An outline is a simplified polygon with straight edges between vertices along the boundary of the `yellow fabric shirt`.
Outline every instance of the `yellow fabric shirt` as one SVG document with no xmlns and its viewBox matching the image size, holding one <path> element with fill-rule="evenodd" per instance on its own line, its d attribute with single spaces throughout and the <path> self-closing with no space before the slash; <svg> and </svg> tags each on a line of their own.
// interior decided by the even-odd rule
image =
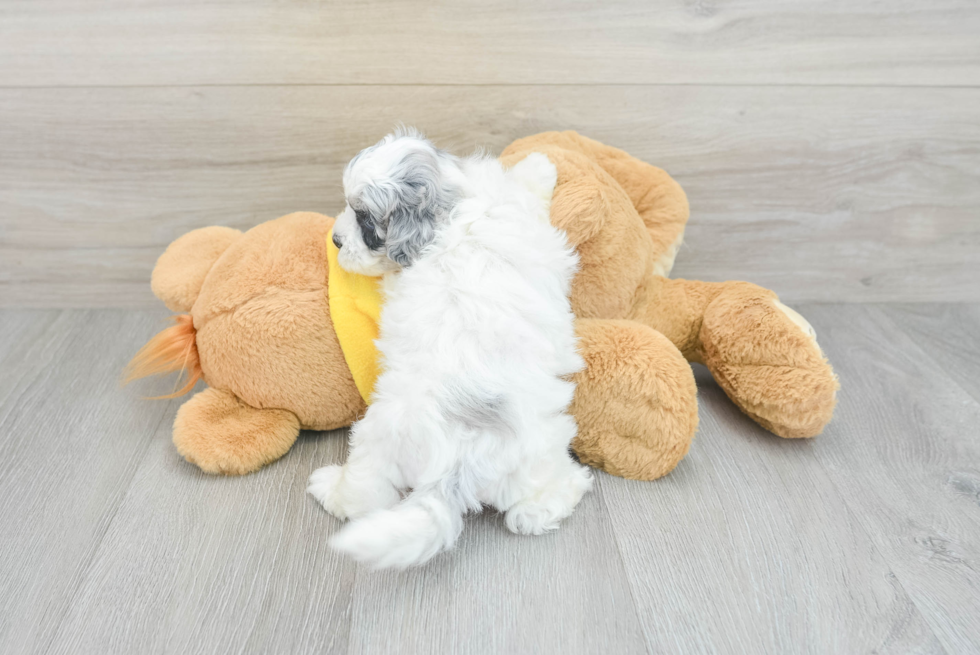
<svg viewBox="0 0 980 655">
<path fill-rule="evenodd" d="M 332 229 L 326 238 L 328 269 L 328 299 L 331 318 L 344 356 L 359 392 L 366 403 L 370 404 L 375 383 L 380 372 L 378 353 L 374 342 L 378 337 L 382 298 L 380 289 L 381 279 L 355 274 L 341 268 L 338 262 L 338 250 L 332 242 Z"/>
</svg>

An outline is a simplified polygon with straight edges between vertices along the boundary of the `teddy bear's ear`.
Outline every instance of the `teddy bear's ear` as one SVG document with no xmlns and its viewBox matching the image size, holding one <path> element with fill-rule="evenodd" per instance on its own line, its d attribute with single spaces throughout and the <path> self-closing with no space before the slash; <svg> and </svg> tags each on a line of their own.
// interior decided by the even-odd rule
<svg viewBox="0 0 980 655">
<path fill-rule="evenodd" d="M 212 226 L 191 231 L 174 241 L 158 259 L 152 274 L 151 287 L 154 294 L 172 311 L 180 313 L 189 312 L 197 298 L 205 278 L 214 264 L 230 245 L 243 236 L 239 230 L 221 226 Z"/>
</svg>

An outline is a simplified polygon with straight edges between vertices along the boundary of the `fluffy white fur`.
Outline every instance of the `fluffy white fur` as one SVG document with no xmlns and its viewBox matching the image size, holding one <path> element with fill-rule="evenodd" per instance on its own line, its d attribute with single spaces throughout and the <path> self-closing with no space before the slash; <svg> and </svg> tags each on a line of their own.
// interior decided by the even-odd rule
<svg viewBox="0 0 980 655">
<path fill-rule="evenodd" d="M 577 427 L 567 410 L 575 389 L 568 376 L 584 367 L 577 350 L 568 295 L 578 256 L 549 221 L 549 207 L 557 170 L 544 155 L 531 155 L 508 171 L 495 159 L 483 156 L 460 160 L 439 151 L 415 133 L 391 135 L 353 160 L 344 176 L 348 205 L 335 227 L 342 266 L 362 273 L 383 274 L 384 305 L 377 344 L 384 364 L 368 412 L 352 429 L 347 464 L 322 468 L 311 474 L 308 490 L 329 513 L 354 520 L 330 541 L 335 548 L 375 567 L 405 567 L 418 564 L 453 546 L 462 529 L 464 514 L 490 505 L 505 513 L 507 528 L 521 534 L 539 534 L 556 528 L 592 486 L 591 472 L 571 459 L 568 449 Z M 418 222 L 420 216 L 402 217 L 397 203 L 418 197 L 398 185 L 424 186 L 405 165 L 405 159 L 416 162 L 423 152 L 433 187 L 421 195 L 423 204 L 434 209 L 420 249 L 400 264 L 392 259 L 390 242 L 413 238 L 416 227 L 395 224 L 399 221 Z M 374 241 L 374 249 L 365 243 L 365 229 Z"/>
</svg>

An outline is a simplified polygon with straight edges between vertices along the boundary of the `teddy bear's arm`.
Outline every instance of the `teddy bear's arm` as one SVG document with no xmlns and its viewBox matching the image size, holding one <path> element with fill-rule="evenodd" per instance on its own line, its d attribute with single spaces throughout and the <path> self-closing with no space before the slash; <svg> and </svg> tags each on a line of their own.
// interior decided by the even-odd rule
<svg viewBox="0 0 980 655">
<path fill-rule="evenodd" d="M 185 313 L 190 311 L 199 293 L 204 280 L 214 264 L 230 245 L 243 235 L 239 230 L 221 226 L 211 226 L 192 231 L 175 240 L 158 259 L 152 274 L 151 287 L 154 294 L 172 311 Z"/>
<path fill-rule="evenodd" d="M 696 388 L 692 370 L 676 347 L 663 335 L 647 326 L 629 320 L 577 319 L 576 324 L 580 352 L 586 362 L 586 368 L 575 376 L 577 386 L 571 409 L 578 425 L 578 434 L 571 446 L 581 461 L 615 475 L 635 479 L 652 480 L 668 474 L 687 453 L 698 424 Z"/>
<path fill-rule="evenodd" d="M 534 151 L 576 153 L 585 157 L 607 173 L 627 196 L 639 215 L 652 240 L 653 272 L 659 275 L 669 275 L 682 240 L 690 211 L 686 195 L 680 185 L 663 170 L 634 157 L 619 149 L 599 142 L 572 131 L 542 133 L 519 139 L 506 148 L 501 155 L 501 160 L 512 163 L 525 153 Z M 603 216 L 594 204 L 582 202 L 583 194 L 579 190 L 574 196 L 572 206 L 583 209 L 585 216 Z M 591 187 L 592 192 L 598 192 L 602 185 L 574 172 L 561 177 L 576 179 L 579 186 Z M 595 221 L 582 222 L 580 218 L 568 215 L 570 225 L 589 225 Z"/>
</svg>

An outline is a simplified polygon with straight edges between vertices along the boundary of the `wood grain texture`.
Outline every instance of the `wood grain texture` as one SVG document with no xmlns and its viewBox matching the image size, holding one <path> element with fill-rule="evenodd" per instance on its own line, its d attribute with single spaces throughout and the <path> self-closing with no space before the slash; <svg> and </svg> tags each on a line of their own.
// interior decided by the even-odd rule
<svg viewBox="0 0 980 655">
<path fill-rule="evenodd" d="M 980 404 L 959 386 L 901 327 L 905 322 L 874 306 L 824 306 L 803 308 L 841 379 L 840 403 L 834 420 L 822 436 L 813 441 L 814 456 L 823 466 L 910 597 L 949 653 L 980 652 L 980 409 Z"/>
<path fill-rule="evenodd" d="M 229 3 L 159 0 L 125 1 L 7 0 L 0 11 L 0 86 L 66 85 L 308 84 L 635 83 L 977 85 L 980 81 L 980 11 L 971 0 L 894 0 L 886 6 L 872 0 L 733 1 L 729 0 L 569 2 L 550 0 L 532 3 L 512 1 L 448 3 L 381 1 L 346 3 L 292 0 L 270 3 L 252 0 Z"/>
<path fill-rule="evenodd" d="M 881 310 L 924 351 L 934 358 L 945 375 L 952 379 L 980 403 L 980 322 L 980 306 L 973 304 L 906 304 L 882 306 Z"/>
<path fill-rule="evenodd" d="M 101 544 L 52 645 L 51 653 L 229 653 L 346 653 L 355 565 L 333 554 L 327 547 L 329 518 L 305 492 L 308 475 L 322 461 L 340 461 L 345 449 L 345 433 L 304 434 L 286 458 L 246 477 L 208 476 L 179 457 L 171 442 L 171 424 L 160 425 L 145 459 Z"/>
<path fill-rule="evenodd" d="M 0 364 L 5 364 L 10 371 L 15 367 L 24 368 L 23 358 L 24 354 L 38 338 L 38 334 L 45 332 L 50 325 L 56 320 L 61 312 L 57 310 L 0 310 Z M 2 378 L 6 376 L 0 376 L 0 385 L 4 384 Z M 13 390 L 11 385 L 7 390 Z"/>
<path fill-rule="evenodd" d="M 974 652 L 980 645 L 980 503 L 979 404 L 916 344 L 971 329 L 948 307 L 930 307 L 941 320 L 920 322 L 925 310 L 911 306 L 806 305 L 798 308 L 810 319 L 843 380 L 839 411 L 824 435 L 810 441 L 777 440 L 740 414 L 699 366 L 701 429 L 688 458 L 668 477 L 648 484 L 598 474 L 598 487 L 558 532 L 538 538 L 513 536 L 494 513 L 469 518 L 458 548 L 423 568 L 403 573 L 365 571 L 332 553 L 325 542 L 339 526 L 303 491 L 310 470 L 344 458 L 344 433 L 305 433 L 284 459 L 248 477 L 220 477 L 204 475 L 179 457 L 169 439 L 176 402 L 144 401 L 137 394 L 159 391 L 160 381 L 123 393 L 115 389 L 119 369 L 138 344 L 153 332 L 162 313 L 0 310 L 0 576 L 0 651 L 5 653 L 150 652 L 170 653 L 561 652 L 852 652 L 911 653 Z"/>
<path fill-rule="evenodd" d="M 549 129 L 576 129 L 669 170 L 688 191 L 693 213 L 673 276 L 714 280 L 745 279 L 776 289 L 786 300 L 980 300 L 980 120 L 980 89 L 809 88 L 801 87 L 588 87 L 277 87 L 0 90 L 0 306 L 158 306 L 147 285 L 152 264 L 169 242 L 190 229 L 216 223 L 244 228 L 298 209 L 336 213 L 343 205 L 339 176 L 347 159 L 402 120 L 425 128 L 439 143 L 464 153 L 482 144 L 497 152 L 517 137 Z"/>
<path fill-rule="evenodd" d="M 687 653 L 750 652 L 783 653 L 940 653 L 944 652 L 918 609 L 863 527 L 862 516 L 851 511 L 832 480 L 815 460 L 812 442 L 779 439 L 752 424 L 730 403 L 703 367 L 697 367 L 701 424 L 690 453 L 670 475 L 654 484 L 601 476 L 600 482 L 647 638 L 657 652 Z"/>
<path fill-rule="evenodd" d="M 600 490 L 585 496 L 574 514 L 557 532 L 537 537 L 517 536 L 509 532 L 498 514 L 491 512 L 468 519 L 457 549 L 423 568 L 402 573 L 358 574 L 352 613 L 350 654 L 411 654 L 442 653 L 475 654 L 514 653 L 630 653 L 657 652 L 645 642 Z"/>
<path fill-rule="evenodd" d="M 157 426 L 172 416 L 175 403 L 134 403 L 134 393 L 118 389 L 119 371 L 156 323 L 160 314 L 66 311 L 55 314 L 37 314 L 29 338 L 18 338 L 19 346 L 0 361 L 0 542 L 0 651 L 7 653 L 45 652 L 85 576 L 90 564 Z"/>
<path fill-rule="evenodd" d="M 328 549 L 327 538 L 342 526 L 305 493 L 306 480 L 313 468 L 344 460 L 345 433 L 305 434 L 285 458 L 260 472 L 239 479 L 207 476 L 180 459 L 171 445 L 169 423 L 160 428 L 57 633 L 51 652 L 340 653 L 468 653 L 533 652 L 592 653 L 608 645 L 618 652 L 643 652 L 646 647 L 601 499 L 592 495 L 560 533 L 536 539 L 512 536 L 495 514 L 470 518 L 459 548 L 425 568 L 402 573 L 360 570 Z"/>
</svg>

